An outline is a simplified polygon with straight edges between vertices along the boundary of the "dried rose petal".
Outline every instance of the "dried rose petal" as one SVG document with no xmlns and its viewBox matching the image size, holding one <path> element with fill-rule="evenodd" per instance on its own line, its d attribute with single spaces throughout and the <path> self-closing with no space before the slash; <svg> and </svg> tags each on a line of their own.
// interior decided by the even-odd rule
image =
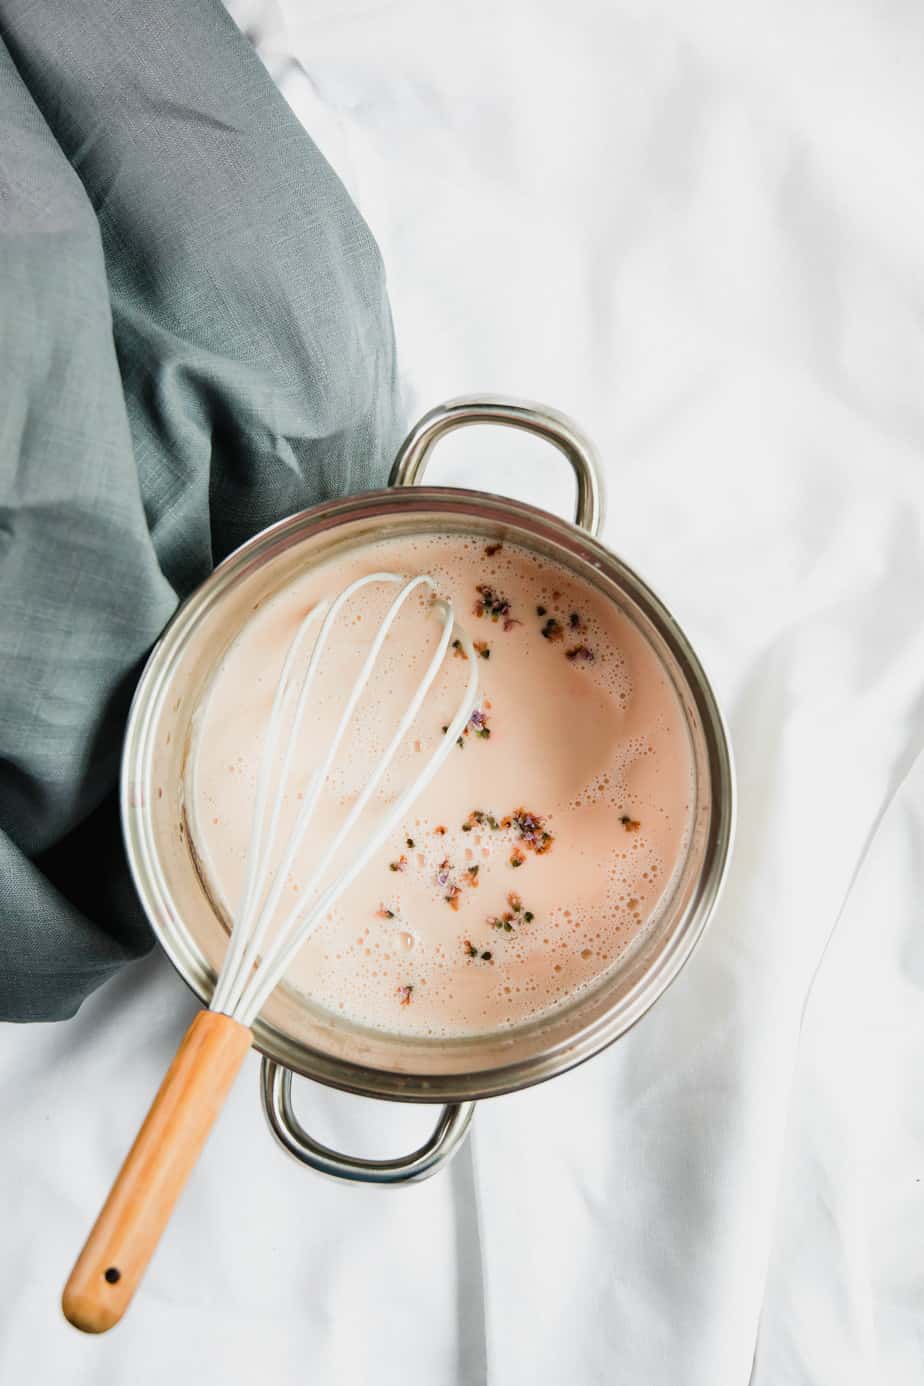
<svg viewBox="0 0 924 1386">
<path fill-rule="evenodd" d="M 486 584 L 479 584 L 476 588 L 478 599 L 475 603 L 473 609 L 475 615 L 481 617 L 486 615 L 496 622 L 499 617 L 508 617 L 510 610 L 510 602 Z"/>
<path fill-rule="evenodd" d="M 452 864 L 448 859 L 444 859 L 440 864 L 438 869 L 436 878 L 437 882 L 440 886 L 444 886 L 448 883 L 450 874 L 452 870 Z"/>
</svg>

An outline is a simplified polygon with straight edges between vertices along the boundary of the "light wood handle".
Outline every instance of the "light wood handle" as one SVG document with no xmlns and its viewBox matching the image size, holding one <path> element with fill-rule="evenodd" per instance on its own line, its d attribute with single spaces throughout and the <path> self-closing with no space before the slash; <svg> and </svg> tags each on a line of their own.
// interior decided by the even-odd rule
<svg viewBox="0 0 924 1386">
<path fill-rule="evenodd" d="M 103 1333 L 117 1323 L 127 1308 L 251 1044 L 251 1030 L 225 1014 L 201 1010 L 188 1029 L 65 1286 L 61 1304 L 66 1318 L 77 1328 L 90 1333 Z"/>
</svg>

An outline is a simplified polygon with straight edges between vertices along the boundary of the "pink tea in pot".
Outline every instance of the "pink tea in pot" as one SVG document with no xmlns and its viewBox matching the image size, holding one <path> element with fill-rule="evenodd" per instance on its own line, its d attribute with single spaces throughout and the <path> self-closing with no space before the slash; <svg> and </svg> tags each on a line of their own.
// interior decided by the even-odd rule
<svg viewBox="0 0 924 1386">
<path fill-rule="evenodd" d="M 571 1000 L 612 969 L 652 923 L 685 856 L 693 801 L 693 759 L 683 712 L 671 679 L 641 632 L 605 595 L 557 563 L 510 543 L 455 534 L 390 538 L 352 549 L 305 573 L 260 607 L 224 657 L 198 715 L 185 792 L 190 831 L 207 889 L 229 916 L 240 897 L 265 730 L 284 657 L 306 612 L 359 576 L 378 571 L 431 574 L 476 644 L 481 693 L 473 717 L 451 756 L 400 827 L 308 939 L 287 973 L 287 982 L 317 1004 L 353 1023 L 419 1037 L 463 1036 L 518 1025 Z M 326 784 L 314 826 L 289 871 L 283 894 L 287 909 L 300 897 L 318 855 L 368 779 L 428 661 L 436 635 L 422 595 L 395 624 Z M 351 598 L 299 739 L 296 775 L 283 807 L 280 838 L 284 842 L 311 774 L 342 710 L 342 703 L 394 591 L 370 585 Z M 400 792 L 448 722 L 461 694 L 467 663 L 460 648 L 451 654 L 370 807 L 371 821 Z"/>
</svg>

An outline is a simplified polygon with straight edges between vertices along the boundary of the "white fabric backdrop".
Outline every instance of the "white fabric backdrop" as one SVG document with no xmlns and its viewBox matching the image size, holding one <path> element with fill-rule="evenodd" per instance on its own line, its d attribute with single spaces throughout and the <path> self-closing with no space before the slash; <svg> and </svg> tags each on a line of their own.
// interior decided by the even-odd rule
<svg viewBox="0 0 924 1386">
<path fill-rule="evenodd" d="M 477 389 L 528 395 L 572 413 L 601 445 L 609 484 L 608 542 L 644 573 L 689 630 L 727 707 L 740 770 L 740 834 L 728 892 L 699 952 L 656 1010 L 609 1052 L 552 1084 L 481 1107 L 470 1145 L 443 1177 L 401 1193 L 333 1186 L 291 1164 L 273 1145 L 259 1114 L 253 1056 L 130 1314 L 106 1340 L 82 1339 L 59 1318 L 58 1294 L 72 1259 L 193 1008 L 168 966 L 156 958 L 128 970 L 66 1026 L 6 1027 L 2 1043 L 4 1255 L 0 1264 L 0 1382 L 79 1386 L 296 1382 L 381 1386 L 911 1386 L 924 1376 L 924 1041 L 921 832 L 924 815 L 924 585 L 924 331 L 924 13 L 897 2 L 668 5 L 647 0 L 451 4 L 382 0 L 234 0 L 232 13 L 256 32 L 268 68 L 356 197 L 383 247 L 410 410 Z M 485 430 L 447 441 L 433 472 L 446 481 L 510 491 L 556 510 L 571 507 L 570 487 L 553 453 Z M 426 1112 L 367 1103 L 301 1084 L 300 1109 L 322 1137 L 369 1154 L 396 1151 L 424 1133 Z"/>
</svg>

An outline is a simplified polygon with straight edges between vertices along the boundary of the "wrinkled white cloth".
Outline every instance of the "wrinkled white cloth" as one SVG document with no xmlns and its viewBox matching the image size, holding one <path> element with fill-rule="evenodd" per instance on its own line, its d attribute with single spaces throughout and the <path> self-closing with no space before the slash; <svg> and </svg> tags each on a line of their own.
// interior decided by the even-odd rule
<svg viewBox="0 0 924 1386">
<path fill-rule="evenodd" d="M 260 1115 L 253 1055 L 128 1317 L 107 1339 L 82 1339 L 59 1316 L 60 1286 L 194 1006 L 161 958 L 130 968 L 64 1026 L 5 1027 L 0 1058 L 4 1255 L 0 1264 L 0 1381 L 43 1386 L 232 1386 L 250 1381 L 355 1386 L 912 1386 L 924 1379 L 924 942 L 923 927 L 924 730 L 924 161 L 923 13 L 897 3 L 667 4 L 657 0 L 458 5 L 376 0 L 237 0 L 231 5 L 287 97 L 357 198 L 386 258 L 410 413 L 456 394 L 482 390 L 533 397 L 572 414 L 600 444 L 610 496 L 605 540 L 648 577 L 695 642 L 728 713 L 739 769 L 741 825 L 724 902 L 689 966 L 644 1021 L 605 1054 L 554 1082 L 480 1107 L 468 1148 L 432 1183 L 397 1192 L 333 1185 L 291 1163 L 273 1144 Z M 432 472 L 444 482 L 508 492 L 561 512 L 574 503 L 559 457 L 532 441 L 471 429 L 441 444 Z M 353 1099 L 298 1082 L 300 1114 L 321 1138 L 361 1153 L 395 1153 L 424 1135 L 428 1112 Z"/>
</svg>

